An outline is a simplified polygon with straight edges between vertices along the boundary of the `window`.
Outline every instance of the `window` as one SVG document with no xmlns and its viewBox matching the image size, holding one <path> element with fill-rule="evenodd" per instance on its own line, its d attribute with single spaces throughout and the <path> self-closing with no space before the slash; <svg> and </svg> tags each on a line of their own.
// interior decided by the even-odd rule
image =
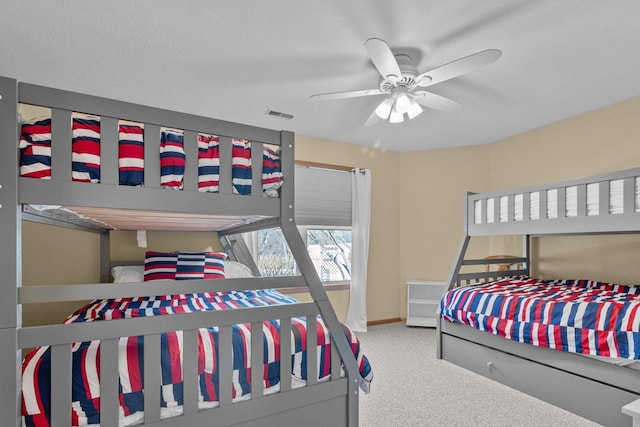
<svg viewBox="0 0 640 427">
<path fill-rule="evenodd" d="M 322 282 L 326 283 L 347 282 L 351 281 L 351 172 L 347 171 L 296 165 L 295 172 L 295 210 L 296 222 L 302 238 L 305 243 L 311 259 Z M 299 274 L 292 255 L 279 228 L 258 231 L 248 244 L 256 262 L 258 269 L 263 276 L 287 276 Z"/>
<path fill-rule="evenodd" d="M 336 228 L 306 227 L 299 228 L 313 264 L 321 281 L 326 283 L 351 281 L 351 229 L 346 227 Z M 273 229 L 261 230 L 257 232 L 257 250 L 256 263 L 261 275 L 270 277 L 277 276 L 288 276 L 298 274 L 295 261 L 280 229 Z"/>
</svg>

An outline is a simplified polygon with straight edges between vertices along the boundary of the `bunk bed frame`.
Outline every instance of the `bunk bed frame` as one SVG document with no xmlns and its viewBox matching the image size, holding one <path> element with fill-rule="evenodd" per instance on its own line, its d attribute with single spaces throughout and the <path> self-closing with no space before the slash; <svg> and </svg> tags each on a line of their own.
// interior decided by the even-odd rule
<svg viewBox="0 0 640 427">
<path fill-rule="evenodd" d="M 608 174 L 501 192 L 476 194 L 470 193 L 466 196 L 464 237 L 449 279 L 449 288 L 525 274 L 529 275 L 531 260 L 530 241 L 533 236 L 558 235 L 640 233 L 640 213 L 636 209 L 635 191 L 636 177 L 640 176 L 640 167 Z M 439 315 L 437 325 L 437 358 L 443 359 L 587 418 L 607 426 L 633 425 L 628 415 L 640 415 L 640 400 L 633 404 L 640 396 L 640 371 L 618 366 L 583 356 L 517 342 L 502 338 L 465 325 L 444 321 Z M 466 259 L 465 256 L 471 236 L 523 235 L 523 257 L 514 259 Z M 610 182 L 615 181 L 624 183 L 622 198 L 623 212 L 613 214 L 610 208 Z M 481 265 L 522 263 L 523 267 L 501 271 L 461 272 Z M 598 186 L 597 200 L 590 201 L 599 208 L 590 212 L 587 206 L 587 186 Z M 557 214 L 550 218 L 547 211 L 547 196 L 557 194 Z M 577 201 L 572 216 L 567 216 L 567 189 L 572 191 Z M 531 209 L 531 193 L 537 194 L 539 203 Z M 516 198 L 524 214 L 516 216 Z M 640 417 L 633 424 L 640 425 Z M 487 208 L 494 210 L 488 214 Z"/>
<path fill-rule="evenodd" d="M 118 425 L 118 341 L 121 336 L 144 336 L 144 346 L 158 353 L 161 332 L 183 330 L 184 414 L 160 420 L 160 400 L 152 393 L 145 393 L 144 425 L 172 426 L 231 425 L 254 426 L 314 425 L 357 426 L 360 377 L 353 353 L 295 226 L 294 213 L 294 134 L 287 131 L 276 131 L 23 83 L 10 78 L 0 77 L 0 287 L 0 410 L 2 425 L 21 426 L 21 369 L 22 349 L 45 345 L 52 347 L 52 427 L 68 426 L 71 409 L 71 343 L 101 339 L 101 410 L 103 427 Z M 190 224 L 226 235 L 276 226 L 281 228 L 302 275 L 293 277 L 181 281 L 178 289 L 174 281 L 116 284 L 99 283 L 95 284 L 21 287 L 21 229 L 23 219 L 101 233 L 101 281 L 109 276 L 109 231 L 29 209 L 28 204 L 73 206 L 143 217 L 150 225 L 155 217 L 171 216 L 175 221 L 158 229 L 189 230 Z M 146 318 L 121 319 L 99 322 L 21 327 L 21 304 L 236 290 L 307 287 L 314 302 L 295 304 Z M 318 314 L 331 331 L 332 357 L 330 381 L 319 382 L 314 371 L 317 361 L 316 352 L 308 352 L 308 381 L 303 388 L 292 388 L 290 354 L 282 351 L 280 392 L 264 395 L 260 368 L 253 370 L 251 400 L 232 403 L 231 378 L 231 325 L 245 322 L 262 331 L 262 321 L 281 319 L 282 349 L 290 350 L 291 317 L 315 318 Z M 159 181 L 158 141 L 145 137 L 145 187 L 118 186 L 117 122 L 120 118 L 144 123 L 145 134 L 157 135 L 161 126 L 184 129 L 186 156 L 185 187 L 183 191 L 162 190 Z M 17 159 L 18 103 L 49 107 L 52 115 L 52 180 L 20 178 Z M 99 115 L 101 119 L 101 184 L 71 182 L 71 138 L 68 124 L 73 111 Z M 219 369 L 220 381 L 219 407 L 198 411 L 196 329 L 214 325 L 219 327 L 220 339 Z M 198 193 L 196 136 L 198 132 L 221 135 L 220 193 Z M 232 194 L 230 137 L 244 138 L 253 142 L 253 188 L 258 196 L 240 196 Z M 284 181 L 278 198 L 263 197 L 261 184 L 262 144 L 279 145 Z M 145 351 L 144 390 L 160 389 L 159 360 L 153 360 L 153 351 Z M 263 346 L 261 334 L 254 334 L 251 342 L 252 366 L 262 365 Z M 308 322 L 306 341 L 309 347 L 315 347 L 316 322 Z"/>
</svg>

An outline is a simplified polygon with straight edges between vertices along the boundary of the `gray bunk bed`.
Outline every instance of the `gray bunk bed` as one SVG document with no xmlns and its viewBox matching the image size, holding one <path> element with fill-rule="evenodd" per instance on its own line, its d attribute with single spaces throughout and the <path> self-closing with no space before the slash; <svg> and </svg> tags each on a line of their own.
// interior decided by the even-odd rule
<svg viewBox="0 0 640 427">
<path fill-rule="evenodd" d="M 0 425 L 22 426 L 21 371 L 23 349 L 51 346 L 51 394 L 49 426 L 56 427 L 69 426 L 72 412 L 72 343 L 100 340 L 99 391 L 100 426 L 119 426 L 119 341 L 121 337 L 144 336 L 144 415 L 138 425 L 179 426 L 285 426 L 358 426 L 359 368 L 343 325 L 338 321 L 294 223 L 294 135 L 290 132 L 265 129 L 23 83 L 0 76 L 0 309 Z M 157 219 L 159 230 L 208 230 L 224 236 L 271 227 L 281 227 L 301 274 L 293 277 L 207 280 L 166 281 L 104 284 L 109 274 L 109 230 L 94 222 L 80 223 L 56 212 L 32 210 L 32 204 L 69 207 L 92 214 L 108 213 L 108 220 L 125 225 L 130 221 L 147 224 L 152 230 Z M 22 327 L 21 304 L 162 296 L 176 294 L 296 287 L 307 287 L 314 302 L 192 313 L 155 317 L 124 318 L 105 321 Z M 100 233 L 102 283 L 75 285 L 21 287 L 21 228 L 25 219 Z M 276 393 L 265 392 L 261 368 L 251 370 L 251 391 L 249 400 L 236 402 L 232 395 L 232 325 L 244 324 L 259 332 L 269 320 L 280 325 L 280 382 Z M 18 163 L 17 138 L 19 134 L 18 104 L 22 103 L 51 109 L 51 180 L 20 177 Z M 291 384 L 292 318 L 316 319 L 319 315 L 330 332 L 330 377 L 325 381 L 318 381 L 319 351 L 306 352 L 307 381 L 301 388 Z M 73 111 L 101 117 L 100 167 L 102 180 L 97 184 L 71 181 L 71 137 L 69 125 Z M 169 418 L 162 417 L 161 398 L 160 336 L 167 331 L 182 331 L 182 380 L 185 395 L 179 415 Z M 144 186 L 118 185 L 117 123 L 120 118 L 144 124 Z M 161 126 L 184 130 L 186 165 L 183 191 L 163 190 L 159 185 L 158 134 Z M 215 326 L 219 337 L 217 365 L 219 382 L 218 406 L 208 409 L 199 408 L 198 329 Z M 220 192 L 213 193 L 198 192 L 196 135 L 200 132 L 220 135 Z M 232 136 L 252 141 L 252 195 L 233 195 L 230 164 Z M 263 143 L 279 147 L 283 179 L 279 197 L 263 197 L 261 177 Z M 255 333 L 250 338 L 250 366 L 262 366 L 264 347 L 261 333 Z M 308 322 L 304 339 L 308 348 L 316 348 L 316 322 Z"/>
<path fill-rule="evenodd" d="M 466 198 L 465 235 L 449 279 L 449 291 L 464 291 L 461 287 L 486 284 L 506 278 L 529 275 L 531 263 L 531 238 L 536 236 L 594 234 L 640 233 L 640 168 L 602 175 L 494 193 L 468 194 Z M 640 418 L 634 421 L 629 416 L 637 416 L 640 396 L 640 370 L 610 363 L 605 360 L 516 341 L 450 319 L 444 320 L 442 310 L 437 323 L 438 357 L 607 426 L 638 425 Z M 523 257 L 488 259 L 467 259 L 466 255 L 471 236 L 523 235 Z M 509 265 L 507 269 L 477 269 L 490 264 Z"/>
</svg>

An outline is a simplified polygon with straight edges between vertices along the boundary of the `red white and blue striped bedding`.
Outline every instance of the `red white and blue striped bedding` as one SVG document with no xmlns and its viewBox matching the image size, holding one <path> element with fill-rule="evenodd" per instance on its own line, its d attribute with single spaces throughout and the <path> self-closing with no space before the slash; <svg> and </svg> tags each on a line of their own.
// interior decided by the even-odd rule
<svg viewBox="0 0 640 427">
<path fill-rule="evenodd" d="M 100 117 L 72 113 L 72 177 L 74 181 L 98 183 L 100 179 Z M 51 118 L 43 118 L 22 123 L 20 141 L 20 176 L 51 180 Z M 139 186 L 144 184 L 144 128 L 142 124 L 119 120 L 118 125 L 119 144 L 118 149 L 119 185 Z M 183 189 L 186 164 L 184 145 L 184 132 L 180 130 L 161 128 L 160 137 L 160 180 L 162 188 Z M 198 134 L 198 190 L 202 192 L 219 192 L 220 156 L 219 137 L 215 135 Z M 232 137 L 232 187 L 235 194 L 250 195 L 252 178 L 251 159 L 251 141 Z M 264 197 L 278 197 L 283 178 L 281 168 L 279 148 L 263 145 L 262 183 Z"/>
<path fill-rule="evenodd" d="M 613 284 L 584 280 L 541 280 L 525 276 L 520 276 L 483 284 L 456 288 L 445 294 L 440 303 L 440 312 L 443 319 L 452 322 L 458 322 L 512 340 L 569 352 L 609 358 L 640 359 L 640 287 Z"/>
<path fill-rule="evenodd" d="M 123 318 L 169 315 L 173 314 L 294 303 L 298 301 L 273 290 L 178 295 L 149 298 L 125 298 L 94 301 L 70 316 L 64 323 L 87 322 Z M 99 425 L 99 341 L 73 344 L 72 425 Z M 143 420 L 143 350 L 141 337 L 120 338 L 119 354 L 120 388 L 120 426 L 133 424 Z M 23 398 L 22 407 L 25 426 L 49 426 L 48 419 L 51 389 L 49 382 L 50 368 L 50 351 L 46 346 L 32 351 L 23 361 Z M 182 399 L 181 332 L 161 334 L 162 370 L 161 411 L 163 418 L 181 412 Z M 198 356 L 200 395 L 200 408 L 217 406 L 218 392 L 218 327 L 200 329 L 198 335 Z M 232 335 L 233 355 L 232 396 L 235 401 L 246 399 L 250 396 L 250 358 L 246 350 L 250 347 L 250 324 L 233 325 Z M 273 393 L 279 389 L 280 359 L 279 320 L 263 322 L 264 354 L 264 381 L 265 393 Z M 306 323 L 304 318 L 292 319 L 292 378 L 306 381 Z M 329 332 L 321 319 L 317 317 L 318 377 L 321 381 L 330 377 L 330 343 Z M 359 341 L 346 325 L 344 329 L 360 369 L 366 388 L 372 378 L 371 368 L 366 357 L 361 353 Z"/>
</svg>

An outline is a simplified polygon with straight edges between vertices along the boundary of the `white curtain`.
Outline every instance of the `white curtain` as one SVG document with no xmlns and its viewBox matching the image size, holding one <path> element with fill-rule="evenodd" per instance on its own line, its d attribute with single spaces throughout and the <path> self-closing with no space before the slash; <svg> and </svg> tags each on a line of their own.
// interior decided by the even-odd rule
<svg viewBox="0 0 640 427">
<path fill-rule="evenodd" d="M 367 169 L 355 169 L 352 178 L 352 248 L 351 271 L 350 298 L 346 322 L 353 331 L 366 332 L 367 328 L 366 296 L 370 222 L 371 206 L 371 171 Z"/>
</svg>

